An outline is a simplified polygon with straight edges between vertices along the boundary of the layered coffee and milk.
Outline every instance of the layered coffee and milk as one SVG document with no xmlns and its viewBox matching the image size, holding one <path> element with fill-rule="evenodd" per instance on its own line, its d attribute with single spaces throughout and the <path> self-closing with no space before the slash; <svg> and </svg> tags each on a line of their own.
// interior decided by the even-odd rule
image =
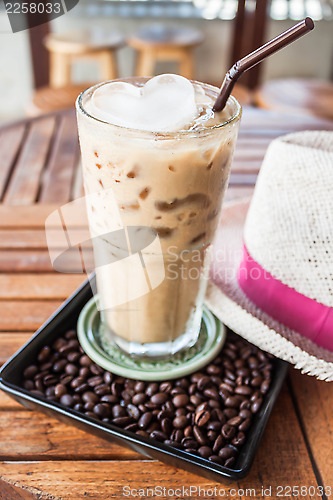
<svg viewBox="0 0 333 500">
<path fill-rule="evenodd" d="M 222 113 L 212 113 L 212 107 L 218 92 L 216 88 L 189 81 L 177 75 L 162 75 L 149 80 L 135 79 L 105 83 L 94 87 L 83 93 L 78 102 L 78 120 L 83 163 L 83 172 L 91 236 L 93 240 L 98 292 L 104 322 L 110 339 L 128 352 L 137 354 L 158 355 L 170 354 L 194 342 L 198 335 L 209 266 L 210 248 L 219 219 L 223 195 L 227 185 L 231 161 L 237 135 L 240 110 L 237 102 L 231 98 Z"/>
</svg>

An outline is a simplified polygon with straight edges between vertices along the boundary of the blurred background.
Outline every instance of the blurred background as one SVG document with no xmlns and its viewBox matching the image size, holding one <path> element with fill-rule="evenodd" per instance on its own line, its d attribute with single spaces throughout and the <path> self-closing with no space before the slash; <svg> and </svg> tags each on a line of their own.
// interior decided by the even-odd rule
<svg viewBox="0 0 333 500">
<path fill-rule="evenodd" d="M 88 84 L 117 76 L 124 77 L 140 74 L 176 73 L 219 86 L 225 73 L 236 60 L 308 15 L 316 21 L 315 30 L 244 76 L 235 92 L 243 104 L 253 104 L 261 107 L 282 109 L 295 105 L 323 116 L 333 118 L 333 0 L 100 0 L 80 0 L 77 6 L 68 13 L 41 26 L 13 34 L 6 32 L 8 20 L 4 6 L 0 2 L 0 121 L 4 122 L 23 116 L 31 116 L 71 106 L 79 90 L 86 88 Z"/>
</svg>

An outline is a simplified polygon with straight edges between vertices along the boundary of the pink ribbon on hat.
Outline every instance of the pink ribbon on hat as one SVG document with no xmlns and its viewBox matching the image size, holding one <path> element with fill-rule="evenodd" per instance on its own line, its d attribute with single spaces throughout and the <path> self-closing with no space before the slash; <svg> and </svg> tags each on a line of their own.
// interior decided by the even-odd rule
<svg viewBox="0 0 333 500">
<path fill-rule="evenodd" d="M 242 261 L 238 269 L 238 282 L 242 290 L 251 301 L 263 311 L 287 327 L 297 332 L 326 349 L 333 351 L 333 308 L 327 306 L 298 292 L 294 289 L 286 285 L 274 277 L 268 272 L 257 262 L 251 257 L 245 245 L 244 245 Z"/>
</svg>

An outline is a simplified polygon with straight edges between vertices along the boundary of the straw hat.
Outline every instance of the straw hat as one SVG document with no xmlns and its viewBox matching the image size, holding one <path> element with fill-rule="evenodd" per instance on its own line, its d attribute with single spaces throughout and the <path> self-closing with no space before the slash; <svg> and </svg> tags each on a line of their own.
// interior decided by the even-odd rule
<svg viewBox="0 0 333 500">
<path fill-rule="evenodd" d="M 210 282 L 207 292 L 206 302 L 213 312 L 230 328 L 253 344 L 293 364 L 303 372 L 327 381 L 333 381 L 333 134 L 329 132 L 302 132 L 288 135 L 273 141 L 268 148 L 258 179 L 251 203 L 245 201 L 229 205 L 223 212 L 222 223 L 217 233 Z"/>
</svg>

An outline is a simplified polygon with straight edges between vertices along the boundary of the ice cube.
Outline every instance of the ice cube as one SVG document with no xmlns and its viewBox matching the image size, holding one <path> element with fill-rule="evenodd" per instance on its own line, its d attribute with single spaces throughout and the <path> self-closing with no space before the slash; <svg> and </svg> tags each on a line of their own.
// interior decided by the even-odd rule
<svg viewBox="0 0 333 500">
<path fill-rule="evenodd" d="M 113 82 L 102 85 L 94 93 L 86 110 L 93 116 L 107 122 L 124 127 L 155 132 L 170 132 L 189 127 L 198 114 L 194 88 L 191 82 L 185 78 L 178 75 L 167 74 L 157 76 L 148 80 L 144 86 L 138 87 L 126 82 Z"/>
</svg>

